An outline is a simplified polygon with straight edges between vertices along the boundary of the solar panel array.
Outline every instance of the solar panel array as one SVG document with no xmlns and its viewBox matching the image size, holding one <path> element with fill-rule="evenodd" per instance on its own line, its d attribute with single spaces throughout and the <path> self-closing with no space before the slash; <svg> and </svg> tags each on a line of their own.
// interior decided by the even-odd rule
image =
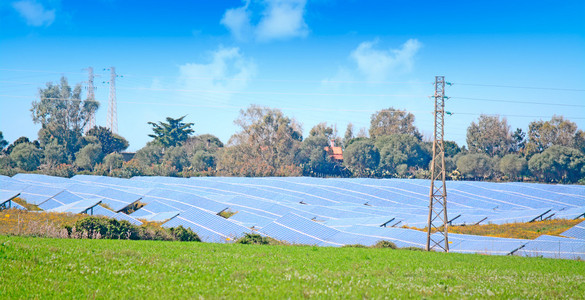
<svg viewBox="0 0 585 300">
<path fill-rule="evenodd" d="M 70 179 L 36 174 L 18 174 L 12 177 L 0 176 L 0 208 L 7 208 L 8 200 L 16 196 L 46 211 L 94 214 L 124 220 L 139 225 L 142 221 L 159 222 L 166 227 L 184 226 L 192 229 L 206 242 L 230 242 L 248 233 L 258 233 L 293 244 L 304 244 L 324 246 L 340 246 L 350 244 L 372 245 L 381 240 L 393 241 L 399 247 L 425 247 L 426 233 L 401 226 L 425 228 L 428 216 L 428 197 L 429 181 L 417 179 L 330 179 L 302 177 L 268 178 L 212 177 L 197 178 L 137 177 L 126 179 L 78 174 Z M 585 217 L 585 186 L 536 184 L 528 183 L 499 183 L 454 181 L 447 183 L 449 221 L 451 225 L 494 224 L 525 222 L 558 218 L 575 219 Z M 510 239 L 454 234 L 449 234 L 451 252 L 503 255 L 509 254 L 566 258 L 579 258 L 583 250 L 581 245 L 585 242 L 584 227 L 582 223 L 562 234 L 568 238 L 542 237 L 535 240 Z M 11 207 L 21 207 L 12 200 Z M 219 213 L 226 213 L 227 219 Z"/>
</svg>

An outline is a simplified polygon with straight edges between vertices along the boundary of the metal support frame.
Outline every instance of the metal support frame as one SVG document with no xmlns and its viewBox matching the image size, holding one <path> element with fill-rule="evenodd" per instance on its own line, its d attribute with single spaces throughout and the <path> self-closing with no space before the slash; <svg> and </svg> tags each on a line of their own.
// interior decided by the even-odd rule
<svg viewBox="0 0 585 300">
<path fill-rule="evenodd" d="M 433 153 L 431 168 L 431 179 L 429 197 L 430 197 L 428 223 L 427 230 L 427 240 L 426 251 L 436 250 L 449 251 L 448 230 L 447 203 L 446 178 L 445 161 L 444 140 L 445 92 L 445 80 L 444 76 L 435 76 L 435 92 L 434 96 L 435 100 L 434 121 L 434 140 L 432 149 Z"/>
<path fill-rule="evenodd" d="M 117 134 L 118 132 L 118 126 L 117 109 L 116 90 L 115 81 L 117 76 L 115 71 L 115 67 L 110 67 L 111 74 L 110 83 L 110 99 L 108 113 L 108 125 L 112 133 Z"/>
</svg>

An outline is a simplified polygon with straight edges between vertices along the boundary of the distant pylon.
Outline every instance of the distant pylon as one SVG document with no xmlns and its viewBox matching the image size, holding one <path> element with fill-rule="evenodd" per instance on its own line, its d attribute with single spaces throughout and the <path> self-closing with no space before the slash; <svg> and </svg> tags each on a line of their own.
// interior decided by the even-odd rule
<svg viewBox="0 0 585 300">
<path fill-rule="evenodd" d="M 87 93 L 87 97 L 86 101 L 95 101 L 94 82 L 94 76 L 93 69 L 92 67 L 88 67 L 88 72 Z M 95 117 L 95 112 L 94 112 L 89 116 L 88 117 L 88 121 L 84 129 L 84 133 L 86 133 L 92 128 L 96 126 Z"/>
<path fill-rule="evenodd" d="M 111 73 L 110 82 L 109 81 L 110 87 L 110 99 L 108 111 L 108 126 L 113 134 L 117 134 L 118 129 L 117 118 L 117 109 L 116 90 L 115 83 L 116 77 L 115 66 L 110 68 Z"/>
<path fill-rule="evenodd" d="M 446 175 L 445 164 L 444 138 L 445 94 L 445 81 L 444 76 L 436 76 L 435 83 L 435 92 L 434 96 L 435 100 L 434 121 L 434 140 L 432 149 L 433 153 L 432 155 L 431 174 L 430 193 L 429 212 L 427 228 L 427 241 L 426 250 L 430 251 L 435 249 L 449 252 L 448 230 L 447 207 Z"/>
</svg>

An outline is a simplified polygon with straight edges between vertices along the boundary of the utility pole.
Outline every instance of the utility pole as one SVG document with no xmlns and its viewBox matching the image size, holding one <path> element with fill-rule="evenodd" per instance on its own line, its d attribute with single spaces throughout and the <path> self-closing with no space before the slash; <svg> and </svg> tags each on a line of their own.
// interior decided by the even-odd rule
<svg viewBox="0 0 585 300">
<path fill-rule="evenodd" d="M 431 168 L 431 174 L 429 210 L 427 240 L 426 250 L 429 251 L 436 249 L 441 249 L 445 252 L 449 252 L 448 230 L 447 207 L 446 176 L 444 150 L 444 115 L 445 117 L 444 103 L 446 98 L 444 89 L 446 84 L 444 76 L 435 76 L 435 86 L 434 135 L 432 163 Z"/>
<path fill-rule="evenodd" d="M 94 76 L 93 69 L 92 67 L 88 67 L 88 74 L 87 93 L 87 97 L 86 101 L 95 101 L 94 82 Z M 91 129 L 96 126 L 95 117 L 95 112 L 92 112 L 88 119 L 84 132 L 86 133 Z"/>
<path fill-rule="evenodd" d="M 115 81 L 117 76 L 115 70 L 115 66 L 110 68 L 111 73 L 110 82 L 109 81 L 110 87 L 110 99 L 108 111 L 108 125 L 110 129 L 113 134 L 117 134 L 118 129 L 117 118 L 117 107 L 116 92 Z"/>
</svg>

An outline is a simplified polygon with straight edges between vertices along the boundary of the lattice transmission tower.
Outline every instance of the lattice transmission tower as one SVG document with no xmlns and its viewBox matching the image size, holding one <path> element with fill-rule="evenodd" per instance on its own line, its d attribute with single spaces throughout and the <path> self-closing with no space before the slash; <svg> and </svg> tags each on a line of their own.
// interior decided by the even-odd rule
<svg viewBox="0 0 585 300">
<path fill-rule="evenodd" d="M 446 175 L 445 164 L 444 132 L 445 102 L 447 98 L 445 95 L 445 80 L 444 76 L 435 76 L 435 92 L 434 97 L 435 101 L 434 120 L 434 140 L 432 149 L 433 153 L 432 155 L 431 174 L 430 195 L 427 240 L 426 251 L 436 250 L 449 251 L 448 230 L 447 205 Z"/>
<path fill-rule="evenodd" d="M 87 93 L 87 97 L 86 101 L 95 101 L 94 75 L 92 67 L 88 67 L 87 71 L 88 71 Z M 95 116 L 95 112 L 94 112 L 88 117 L 88 121 L 84 129 L 84 133 L 86 133 L 92 128 L 96 126 Z"/>
<path fill-rule="evenodd" d="M 109 104 L 107 120 L 108 126 L 113 134 L 117 134 L 118 128 L 117 109 L 116 90 L 115 81 L 117 76 L 115 71 L 115 67 L 110 67 L 111 74 L 109 83 L 110 85 L 110 89 Z"/>
</svg>

